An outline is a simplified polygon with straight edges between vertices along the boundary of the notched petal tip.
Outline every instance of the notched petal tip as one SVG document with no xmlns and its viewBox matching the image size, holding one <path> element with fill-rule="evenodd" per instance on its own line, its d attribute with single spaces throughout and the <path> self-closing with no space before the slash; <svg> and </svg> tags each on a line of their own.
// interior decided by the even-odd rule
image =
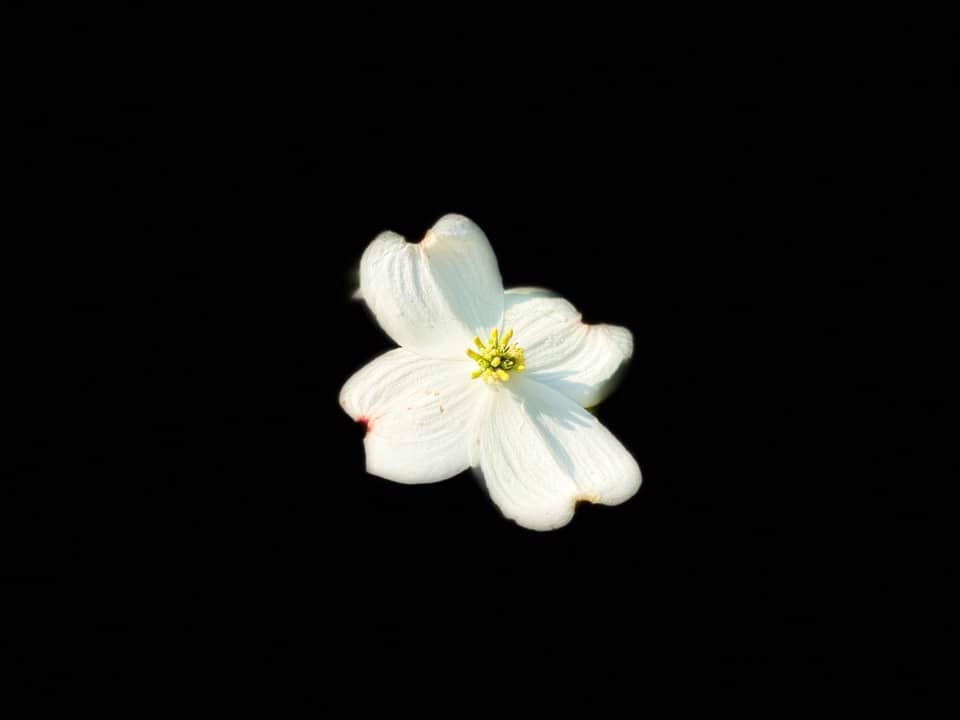
<svg viewBox="0 0 960 720">
<path fill-rule="evenodd" d="M 572 505 L 575 510 L 578 505 L 585 503 L 586 504 L 601 504 L 602 500 L 598 495 L 590 493 L 580 493 L 573 498 Z"/>
<path fill-rule="evenodd" d="M 359 425 L 364 428 L 364 437 L 366 437 L 371 431 L 373 424 L 372 419 L 367 416 L 361 415 L 356 418 L 355 422 Z"/>
</svg>

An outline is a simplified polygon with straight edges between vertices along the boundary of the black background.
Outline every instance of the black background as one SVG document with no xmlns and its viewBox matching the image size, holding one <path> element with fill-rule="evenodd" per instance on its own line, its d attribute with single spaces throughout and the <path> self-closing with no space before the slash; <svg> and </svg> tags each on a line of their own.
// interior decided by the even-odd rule
<svg viewBox="0 0 960 720">
<path fill-rule="evenodd" d="M 22 598 L 28 641 L 19 660 L 35 690 L 50 691 L 89 673 L 99 688 L 153 681 L 170 688 L 280 679 L 294 697 L 323 697 L 355 677 L 397 678 L 414 699 L 448 674 L 478 696 L 514 688 L 518 678 L 545 672 L 544 693 L 591 699 L 666 681 L 680 693 L 790 688 L 795 695 L 893 676 L 916 693 L 926 686 L 919 641 L 937 629 L 899 604 L 902 585 L 936 577 L 933 561 L 911 551 L 937 542 L 943 531 L 895 477 L 893 465 L 924 468 L 916 436 L 891 433 L 886 417 L 907 411 L 886 387 L 894 326 L 918 328 L 901 304 L 916 278 L 880 177 L 906 153 L 924 154 L 922 133 L 906 151 L 887 142 L 894 83 L 925 118 L 942 98 L 939 58 L 926 58 L 928 73 L 908 76 L 859 56 L 776 48 L 736 53 L 679 45 L 668 51 L 615 50 L 401 63 L 399 47 L 347 56 L 285 46 L 282 37 L 186 62 L 171 48 L 147 61 L 86 47 L 87 65 L 58 64 L 39 102 L 27 105 L 36 221 L 13 269 L 25 402 L 17 408 L 16 473 L 10 488 L 11 597 Z M 635 454 L 645 475 L 639 495 L 618 508 L 582 507 L 568 528 L 539 535 L 504 521 L 470 473 L 433 486 L 399 486 L 363 473 L 362 429 L 340 411 L 336 393 L 350 374 L 392 344 L 350 294 L 363 247 L 388 228 L 414 240 L 447 211 L 471 216 L 491 238 L 506 285 L 547 285 L 575 303 L 588 321 L 626 325 L 637 342 L 631 372 L 598 416 Z M 945 285 L 923 284 L 934 302 Z"/>
</svg>

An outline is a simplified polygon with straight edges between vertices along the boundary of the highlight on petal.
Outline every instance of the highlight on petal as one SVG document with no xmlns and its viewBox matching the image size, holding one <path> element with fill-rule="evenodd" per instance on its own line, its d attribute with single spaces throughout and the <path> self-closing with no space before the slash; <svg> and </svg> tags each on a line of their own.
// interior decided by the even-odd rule
<svg viewBox="0 0 960 720">
<path fill-rule="evenodd" d="M 549 386 L 585 407 L 591 407 L 599 403 L 611 393 L 633 352 L 633 339 L 629 329 L 605 324 L 589 325 L 582 322 L 581 315 L 571 303 L 544 290 L 535 288 L 515 288 L 505 293 L 504 327 L 514 328 L 517 337 L 522 338 L 527 362 L 527 376 Z"/>
<path fill-rule="evenodd" d="M 349 416 L 366 426 L 367 432 L 364 441 L 367 472 L 397 482 L 412 484 L 436 482 L 453 476 L 469 467 L 469 451 L 478 416 L 485 406 L 484 387 L 469 382 L 470 362 L 466 359 L 454 361 L 428 359 L 400 347 L 379 356 L 352 376 L 341 389 L 340 403 Z"/>
<path fill-rule="evenodd" d="M 446 215 L 435 224 L 419 244 L 408 243 L 397 233 L 385 232 L 372 241 L 362 256 L 360 271 L 360 291 L 381 326 L 395 342 L 418 353 L 433 357 L 458 358 L 463 356 L 464 341 L 500 325 L 504 300 L 502 282 L 495 255 L 484 233 L 470 219 L 457 215 Z"/>
<path fill-rule="evenodd" d="M 524 527 L 536 530 L 551 530 L 567 524 L 573 516 L 576 503 L 582 501 L 613 505 L 624 502 L 636 493 L 641 483 L 640 468 L 630 453 L 596 418 L 566 396 L 530 378 L 522 377 L 493 391 L 490 406 L 477 434 L 474 462 L 478 465 L 492 499 L 504 515 Z"/>
</svg>

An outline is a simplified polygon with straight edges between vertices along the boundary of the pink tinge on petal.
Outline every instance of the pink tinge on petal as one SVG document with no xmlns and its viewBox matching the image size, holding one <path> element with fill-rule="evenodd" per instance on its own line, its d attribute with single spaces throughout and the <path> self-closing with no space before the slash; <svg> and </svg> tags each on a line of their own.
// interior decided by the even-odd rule
<svg viewBox="0 0 960 720">
<path fill-rule="evenodd" d="M 362 426 L 365 432 L 365 436 L 371 432 L 372 426 L 372 419 L 366 416 L 360 416 L 356 418 L 356 423 Z"/>
</svg>

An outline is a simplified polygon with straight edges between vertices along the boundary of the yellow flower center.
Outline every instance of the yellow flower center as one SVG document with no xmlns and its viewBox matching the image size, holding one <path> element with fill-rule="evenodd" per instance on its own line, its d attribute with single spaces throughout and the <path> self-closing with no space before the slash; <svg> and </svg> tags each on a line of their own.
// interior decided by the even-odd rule
<svg viewBox="0 0 960 720">
<path fill-rule="evenodd" d="M 490 333 L 489 340 L 485 344 L 476 336 L 473 341 L 479 350 L 467 349 L 466 354 L 476 362 L 479 368 L 471 374 L 472 379 L 482 378 L 483 382 L 492 384 L 498 381 L 507 382 L 511 372 L 522 372 L 525 368 L 525 361 L 522 348 L 510 343 L 513 333 L 512 329 L 506 331 L 502 338 L 498 338 L 498 328 L 493 328 Z"/>
</svg>

